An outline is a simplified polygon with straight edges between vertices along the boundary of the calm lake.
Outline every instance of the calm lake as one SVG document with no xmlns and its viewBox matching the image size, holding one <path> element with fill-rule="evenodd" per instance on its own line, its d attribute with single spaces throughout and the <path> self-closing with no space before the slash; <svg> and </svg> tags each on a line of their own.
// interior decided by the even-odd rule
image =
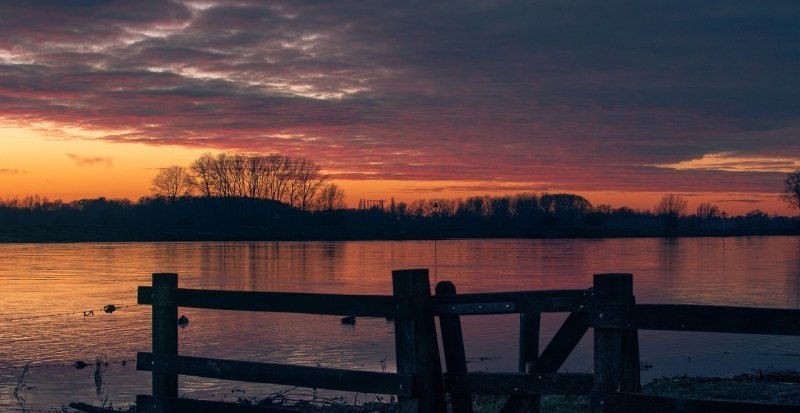
<svg viewBox="0 0 800 413">
<path fill-rule="evenodd" d="M 136 394 L 150 394 L 150 373 L 135 371 L 135 352 L 150 350 L 150 307 L 136 305 L 136 286 L 150 284 L 152 272 L 178 272 L 181 287 L 258 291 L 295 291 L 336 293 L 391 294 L 391 269 L 430 268 L 431 283 L 451 279 L 461 292 L 589 288 L 595 272 L 633 272 L 635 294 L 639 303 L 681 303 L 800 308 L 800 237 L 748 237 L 724 238 L 556 240 L 438 240 L 434 257 L 434 241 L 374 242 L 143 243 L 83 244 L 0 244 L 0 410 L 50 411 L 73 400 L 121 407 L 132 403 Z M 394 371 L 393 324 L 383 319 L 359 319 L 355 326 L 341 325 L 338 317 L 243 313 L 185 309 L 191 323 L 179 331 L 181 354 L 382 371 Z M 644 381 L 664 375 L 695 374 L 728 376 L 757 369 L 800 369 L 800 338 L 696 333 L 640 332 L 641 359 L 653 366 L 642 375 Z M 517 316 L 463 317 L 468 366 L 473 371 L 515 371 L 517 363 Z M 217 400 L 266 395 L 281 388 L 181 377 L 182 395 Z M 587 373 L 592 367 L 590 332 L 562 370 Z M 543 316 L 542 348 L 566 316 L 557 314 Z M 94 366 L 79 370 L 72 366 L 75 361 L 93 362 L 99 356 L 110 362 L 96 383 Z M 100 310 L 108 304 L 123 306 L 111 315 Z M 14 397 L 25 363 L 31 365 Z M 357 401 L 373 401 L 375 396 L 361 394 Z M 84 310 L 94 310 L 94 316 L 83 317 Z"/>
</svg>

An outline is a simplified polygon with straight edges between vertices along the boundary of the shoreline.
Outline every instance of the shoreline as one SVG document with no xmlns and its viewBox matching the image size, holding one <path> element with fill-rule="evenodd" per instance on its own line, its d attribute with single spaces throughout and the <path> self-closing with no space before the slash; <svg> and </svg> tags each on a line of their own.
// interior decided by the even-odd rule
<svg viewBox="0 0 800 413">
<path fill-rule="evenodd" d="M 704 376 L 675 376 L 658 378 L 642 386 L 642 394 L 654 396 L 700 400 L 720 400 L 800 406 L 800 373 L 793 370 L 759 371 L 752 373 L 744 373 L 730 377 Z M 324 413 L 395 413 L 398 405 L 393 402 L 394 398 L 387 397 L 386 401 L 365 402 L 359 405 L 348 404 L 347 398 L 327 398 L 295 399 L 284 392 L 261 397 L 240 397 L 234 404 L 259 407 L 264 406 L 279 407 L 290 411 Z M 589 396 L 579 396 L 542 396 L 541 401 L 542 410 L 554 413 L 589 412 Z M 474 413 L 486 413 L 498 411 L 505 403 L 507 396 L 489 395 L 472 395 Z M 90 405 L 73 401 L 69 406 L 78 411 L 87 412 Z M 115 411 L 128 412 L 136 411 L 134 403 Z"/>
<path fill-rule="evenodd" d="M 0 229 L 0 244 L 132 243 L 213 242 L 311 242 L 426 241 L 467 240 L 503 240 L 507 239 L 530 240 L 633 239 L 719 238 L 772 237 L 789 237 L 800 236 L 800 230 L 782 231 L 767 231 L 753 230 L 729 231 L 723 234 L 718 231 L 699 232 L 695 231 L 683 231 L 666 234 L 660 234 L 649 231 L 611 231 L 595 232 L 573 231 L 538 231 L 533 233 L 520 231 L 488 231 L 480 234 L 472 233 L 467 234 L 454 231 L 436 236 L 429 233 L 405 234 L 374 234 L 370 235 L 346 233 L 342 234 L 334 229 L 330 231 L 313 231 L 313 233 L 273 234 L 269 236 L 260 231 L 250 228 L 237 231 L 214 232 L 210 231 L 186 231 L 166 232 L 162 229 L 136 228 L 83 228 L 53 230 L 40 228 L 18 228 L 12 233 Z"/>
</svg>

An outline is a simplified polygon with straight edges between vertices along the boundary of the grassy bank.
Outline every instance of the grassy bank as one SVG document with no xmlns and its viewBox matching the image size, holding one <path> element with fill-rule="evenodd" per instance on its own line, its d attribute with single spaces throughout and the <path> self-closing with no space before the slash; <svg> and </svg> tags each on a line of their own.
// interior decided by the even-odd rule
<svg viewBox="0 0 800 413">
<path fill-rule="evenodd" d="M 800 405 L 800 373 L 793 371 L 759 372 L 748 374 L 742 374 L 732 378 L 679 376 L 657 379 L 643 386 L 642 393 L 660 396 L 681 398 L 733 400 L 778 404 Z M 544 396 L 542 400 L 542 412 L 559 413 L 589 412 L 588 396 Z M 313 410 L 324 413 L 392 413 L 396 411 L 395 405 L 390 403 L 368 403 L 360 406 L 325 406 Z M 486 395 L 474 397 L 475 413 L 496 413 L 506 401 L 506 397 Z"/>
<path fill-rule="evenodd" d="M 657 396 L 693 399 L 746 401 L 759 403 L 800 405 L 800 373 L 793 371 L 775 371 L 769 372 L 758 371 L 739 375 L 732 378 L 675 376 L 657 379 L 643 386 L 642 393 Z M 589 412 L 589 401 L 587 396 L 545 396 L 542 400 L 542 412 L 557 413 Z M 493 413 L 499 411 L 506 399 L 477 398 L 475 413 Z"/>
<path fill-rule="evenodd" d="M 643 386 L 642 393 L 647 394 L 668 397 L 695 399 L 747 401 L 774 404 L 784 404 L 800 406 L 800 373 L 793 371 L 756 371 L 752 373 L 738 375 L 732 378 L 679 376 L 657 379 Z M 397 413 L 397 406 L 393 397 L 354 405 L 344 398 L 329 399 L 316 397 L 300 400 L 289 397 L 287 393 L 277 393 L 271 396 L 262 398 L 239 397 L 238 403 L 242 404 L 279 407 L 300 412 L 329 413 Z M 543 396 L 541 412 L 558 413 L 589 412 L 589 396 Z M 500 410 L 507 398 L 503 396 L 481 395 L 473 398 L 475 413 L 493 413 Z M 234 397 L 225 401 L 237 401 Z M 118 411 L 130 411 L 125 408 Z"/>
</svg>

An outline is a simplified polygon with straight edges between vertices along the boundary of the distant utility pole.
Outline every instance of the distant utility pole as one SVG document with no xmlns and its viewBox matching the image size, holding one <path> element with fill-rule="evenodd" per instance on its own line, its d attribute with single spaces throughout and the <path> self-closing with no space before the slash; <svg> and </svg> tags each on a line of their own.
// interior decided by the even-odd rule
<svg viewBox="0 0 800 413">
<path fill-rule="evenodd" d="M 437 221 L 436 219 L 439 206 L 437 202 L 434 202 L 433 207 L 433 215 L 432 215 L 434 226 L 434 281 L 438 283 L 438 259 L 437 242 L 438 234 Z"/>
<path fill-rule="evenodd" d="M 722 215 L 721 213 L 722 219 L 722 235 L 724 238 L 725 234 L 725 227 L 726 215 L 727 215 L 725 211 L 722 211 Z"/>
</svg>

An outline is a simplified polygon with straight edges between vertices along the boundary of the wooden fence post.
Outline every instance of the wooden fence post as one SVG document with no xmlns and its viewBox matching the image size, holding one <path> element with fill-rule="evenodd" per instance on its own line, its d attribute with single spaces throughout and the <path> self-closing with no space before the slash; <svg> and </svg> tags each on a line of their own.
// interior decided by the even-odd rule
<svg viewBox="0 0 800 413">
<path fill-rule="evenodd" d="M 539 357 L 539 341 L 541 317 L 541 313 L 535 312 L 521 312 L 520 317 L 519 350 L 519 372 L 531 374 L 534 373 L 534 367 Z M 531 396 L 528 399 L 526 412 L 531 413 L 538 413 L 540 410 L 540 396 Z"/>
<path fill-rule="evenodd" d="M 624 334 L 622 329 L 594 328 L 594 382 L 591 403 L 592 412 L 602 412 L 604 403 L 602 399 L 603 393 L 618 391 L 621 386 L 623 370 L 623 338 Z M 629 304 L 632 300 L 633 295 L 632 286 L 632 274 L 595 274 L 594 279 L 594 290 L 595 302 L 598 307 L 594 311 L 598 312 L 595 316 L 599 318 L 608 317 L 599 306 Z M 627 374 L 629 369 L 625 368 Z"/>
<path fill-rule="evenodd" d="M 450 315 L 440 315 L 439 317 L 442 341 L 445 358 L 445 363 L 448 375 L 452 376 L 467 373 L 466 359 L 463 340 L 463 335 L 460 321 L 460 317 L 456 314 Z M 471 394 L 457 392 L 450 390 L 450 396 L 453 413 L 473 413 Z M 451 281 L 441 281 L 436 286 L 436 296 L 456 296 L 456 287 Z"/>
<path fill-rule="evenodd" d="M 541 314 L 537 312 L 521 312 L 520 317 L 519 350 L 519 372 L 524 373 L 532 373 L 539 356 L 539 344 L 540 324 Z"/>
<path fill-rule="evenodd" d="M 541 314 L 537 312 L 521 312 L 519 316 L 520 318 L 519 343 L 519 364 L 518 369 L 520 373 L 534 374 L 535 370 L 535 365 L 539 358 L 539 338 Z M 540 396 L 536 395 L 531 396 L 511 395 L 506 403 L 498 413 L 516 413 L 520 412 L 529 413 L 539 413 L 540 409 Z"/>
<path fill-rule="evenodd" d="M 622 364 L 620 390 L 626 392 L 641 393 L 641 370 L 638 335 L 638 330 L 634 329 L 622 329 Z M 632 295 L 628 304 L 635 304 L 635 299 Z"/>
<path fill-rule="evenodd" d="M 392 271 L 394 297 L 399 300 L 408 300 L 409 318 L 398 317 L 395 322 L 395 336 L 398 373 L 415 375 L 413 397 L 398 397 L 399 413 L 445 413 L 446 408 L 443 382 L 434 317 L 433 306 L 427 269 Z"/>
<path fill-rule="evenodd" d="M 153 283 L 152 328 L 152 351 L 155 357 L 159 355 L 178 355 L 178 337 L 177 328 L 178 309 L 174 302 L 175 290 L 178 285 L 178 275 L 173 273 L 156 273 L 152 275 Z M 160 373 L 152 372 L 153 412 L 164 412 L 165 408 L 158 398 L 178 398 L 178 375 L 170 373 Z"/>
</svg>

